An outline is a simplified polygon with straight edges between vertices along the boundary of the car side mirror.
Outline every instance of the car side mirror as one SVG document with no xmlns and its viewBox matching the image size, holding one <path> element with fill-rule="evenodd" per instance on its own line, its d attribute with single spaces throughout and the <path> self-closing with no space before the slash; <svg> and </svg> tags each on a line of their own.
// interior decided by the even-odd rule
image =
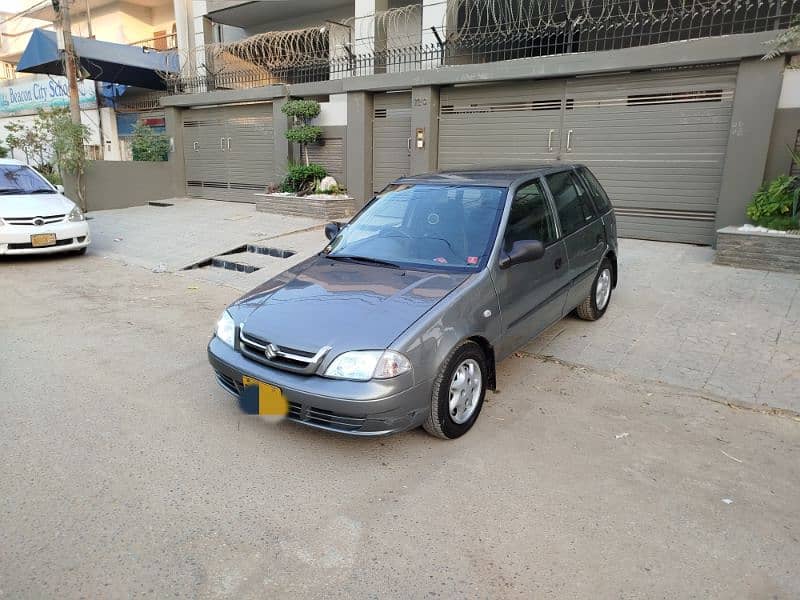
<svg viewBox="0 0 800 600">
<path fill-rule="evenodd" d="M 59 184 L 60 185 L 56 185 L 55 187 L 58 192 L 63 194 L 64 192 L 64 186 Z"/>
<path fill-rule="evenodd" d="M 325 225 L 324 230 L 325 235 L 328 240 L 333 240 L 338 234 L 341 230 L 341 224 L 337 222 L 330 222 Z"/>
<path fill-rule="evenodd" d="M 514 265 L 537 260 L 544 256 L 545 250 L 543 243 L 537 240 L 521 240 L 513 243 L 510 252 L 504 252 L 501 256 L 498 265 L 501 269 L 506 269 Z"/>
</svg>

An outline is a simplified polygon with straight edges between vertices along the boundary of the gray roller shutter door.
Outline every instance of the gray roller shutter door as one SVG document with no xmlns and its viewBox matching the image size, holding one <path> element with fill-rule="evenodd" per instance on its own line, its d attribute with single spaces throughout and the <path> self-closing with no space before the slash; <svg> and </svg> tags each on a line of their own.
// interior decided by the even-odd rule
<svg viewBox="0 0 800 600">
<path fill-rule="evenodd" d="M 438 166 L 442 170 L 465 168 L 481 165 L 518 164 L 556 160 L 559 150 L 564 82 L 540 82 L 506 83 L 496 85 L 443 88 L 440 95 L 439 150 Z"/>
<path fill-rule="evenodd" d="M 275 182 L 274 163 L 274 136 L 271 104 L 252 104 L 246 105 L 187 110 L 184 114 L 184 144 L 187 192 L 190 196 L 229 201 L 256 202 L 255 192 L 264 192 L 268 185 Z"/>
<path fill-rule="evenodd" d="M 628 237 L 705 244 L 714 243 L 715 220 L 730 128 L 737 67 L 644 73 L 623 76 L 568 80 L 567 88 L 568 107 L 565 112 L 564 135 L 571 139 L 562 156 L 566 160 L 587 164 L 597 176 L 614 202 L 620 235 Z"/>
<path fill-rule="evenodd" d="M 485 165 L 547 162 L 558 159 L 587 164 L 609 192 L 617 211 L 620 236 L 704 244 L 713 243 L 715 218 L 730 125 L 737 66 L 682 70 L 493 85 L 445 88 L 441 89 L 439 168 L 443 170 Z"/>
<path fill-rule="evenodd" d="M 397 178 L 410 174 L 410 157 L 409 140 L 411 136 L 411 93 L 387 93 L 375 94 L 374 99 L 373 132 L 373 190 L 377 193 Z"/>
</svg>

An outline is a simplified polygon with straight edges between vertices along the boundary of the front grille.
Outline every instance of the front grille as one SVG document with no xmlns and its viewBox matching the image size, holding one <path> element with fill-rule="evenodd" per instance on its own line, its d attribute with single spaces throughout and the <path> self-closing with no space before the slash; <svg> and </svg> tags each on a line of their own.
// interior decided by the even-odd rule
<svg viewBox="0 0 800 600">
<path fill-rule="evenodd" d="M 292 421 L 320 426 L 344 432 L 352 432 L 360 430 L 366 421 L 366 416 L 360 416 L 356 417 L 338 414 L 332 411 L 325 410 L 308 405 L 289 401 L 287 418 Z M 241 380 L 237 380 L 217 370 L 215 374 L 220 385 L 228 391 L 235 395 L 240 394 L 242 389 Z"/>
<path fill-rule="evenodd" d="M 42 225 L 55 223 L 63 221 L 66 217 L 66 214 L 61 214 L 59 215 L 24 217 L 2 217 L 5 222 L 10 225 L 38 226 Z M 41 220 L 41 223 L 34 221 Z"/>
<path fill-rule="evenodd" d="M 245 333 L 240 326 L 238 350 L 247 358 L 266 365 L 285 370 L 299 373 L 310 374 L 314 372 L 323 358 L 331 348 L 327 346 L 322 348 L 315 352 L 279 346 L 261 338 Z"/>
<path fill-rule="evenodd" d="M 27 243 L 8 243 L 8 250 L 25 249 L 31 249 L 35 247 L 29 242 Z M 57 240 L 54 246 L 63 246 L 73 244 L 76 238 L 65 238 L 67 239 Z M 49 246 L 38 246 L 35 248 L 44 248 L 53 247 L 53 245 Z"/>
</svg>

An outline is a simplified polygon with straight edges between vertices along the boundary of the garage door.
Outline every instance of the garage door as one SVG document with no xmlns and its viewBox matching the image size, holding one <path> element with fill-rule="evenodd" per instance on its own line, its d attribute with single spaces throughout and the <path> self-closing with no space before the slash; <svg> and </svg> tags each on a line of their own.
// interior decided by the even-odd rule
<svg viewBox="0 0 800 600">
<path fill-rule="evenodd" d="M 480 165 L 546 162 L 558 159 L 584 163 L 594 171 L 608 191 L 617 209 L 619 233 L 627 237 L 706 244 L 713 243 L 715 218 L 731 118 L 736 66 L 701 69 L 650 72 L 602 77 L 573 78 L 569 80 L 519 83 L 508 86 L 484 86 L 443 89 L 441 94 L 439 168 L 446 169 Z"/>
<path fill-rule="evenodd" d="M 264 192 L 268 185 L 275 182 L 272 108 L 272 104 L 250 104 L 244 105 L 186 110 L 183 124 L 187 193 L 191 196 L 218 200 L 256 202 L 255 192 Z"/>
<path fill-rule="evenodd" d="M 446 88 L 442 89 L 440 96 L 439 152 L 438 165 L 441 170 L 465 168 L 478 165 L 517 164 L 556 160 L 559 153 L 564 82 L 531 82 Z"/>
<path fill-rule="evenodd" d="M 411 95 L 408 91 L 398 93 L 383 93 L 374 95 L 373 136 L 373 190 L 377 193 L 397 178 L 410 174 L 411 113 Z"/>
<path fill-rule="evenodd" d="M 736 68 L 725 69 L 660 72 L 605 78 L 601 80 L 583 79 L 570 80 L 566 86 L 571 109 L 566 110 L 563 129 L 568 142 L 562 155 L 566 160 L 584 163 L 594 171 L 614 201 L 620 234 L 628 237 L 707 244 L 714 243 L 715 220 L 730 127 Z"/>
</svg>

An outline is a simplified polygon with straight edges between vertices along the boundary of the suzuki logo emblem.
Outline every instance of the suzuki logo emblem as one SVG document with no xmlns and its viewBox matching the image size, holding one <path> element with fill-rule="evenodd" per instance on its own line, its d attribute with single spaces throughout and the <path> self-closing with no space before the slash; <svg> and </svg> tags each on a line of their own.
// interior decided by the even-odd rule
<svg viewBox="0 0 800 600">
<path fill-rule="evenodd" d="M 273 343 L 269 343 L 266 347 L 264 352 L 267 359 L 272 360 L 277 356 L 279 352 L 279 348 L 275 345 Z"/>
<path fill-rule="evenodd" d="M 38 217 L 33 220 L 33 224 L 36 226 L 42 226 L 44 223 L 44 219 L 40 218 L 42 217 Z"/>
</svg>

